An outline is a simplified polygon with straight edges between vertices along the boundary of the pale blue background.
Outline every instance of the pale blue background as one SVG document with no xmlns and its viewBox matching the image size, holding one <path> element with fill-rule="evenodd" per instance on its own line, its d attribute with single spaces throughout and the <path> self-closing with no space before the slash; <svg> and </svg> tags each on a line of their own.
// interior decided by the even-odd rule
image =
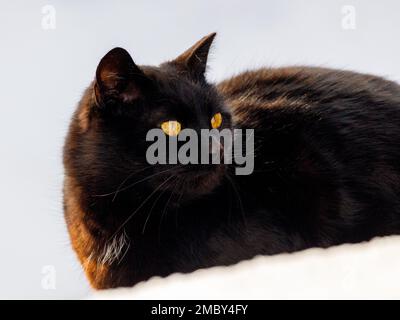
<svg viewBox="0 0 400 320">
<path fill-rule="evenodd" d="M 171 59 L 204 35 L 214 31 L 218 32 L 210 61 L 209 79 L 216 81 L 245 69 L 264 65 L 309 64 L 339 67 L 383 75 L 395 80 L 400 80 L 399 1 L 320 1 L 315 0 L 299 1 L 242 1 L 236 0 L 214 1 L 30 1 L 0 0 L 0 145 L 2 149 L 0 159 L 0 215 L 0 298 L 80 298 L 88 294 L 89 288 L 69 244 L 62 213 L 61 192 L 63 171 L 61 159 L 62 145 L 69 119 L 84 89 L 92 79 L 99 59 L 113 46 L 122 46 L 129 50 L 138 64 L 157 64 L 167 59 Z M 42 5 L 53 5 L 56 10 L 56 29 L 46 31 L 41 28 Z M 357 30 L 342 30 L 342 5 L 355 5 Z M 53 265 L 57 273 L 56 290 L 44 290 L 41 285 L 42 269 L 46 265 Z"/>
</svg>

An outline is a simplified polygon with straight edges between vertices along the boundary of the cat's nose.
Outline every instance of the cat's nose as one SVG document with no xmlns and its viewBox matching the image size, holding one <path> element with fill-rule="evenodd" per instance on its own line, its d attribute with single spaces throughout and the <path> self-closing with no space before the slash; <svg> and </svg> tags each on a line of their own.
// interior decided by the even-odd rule
<svg viewBox="0 0 400 320">
<path fill-rule="evenodd" d="M 221 163 L 223 158 L 224 148 L 223 142 L 221 142 L 219 138 L 218 140 L 216 137 L 212 137 L 207 141 L 202 142 L 199 151 L 199 161 L 202 163 L 206 163 L 210 164 L 214 162 L 213 159 L 220 159 L 219 163 Z"/>
<path fill-rule="evenodd" d="M 221 153 L 221 151 L 223 148 L 222 144 L 219 139 L 215 138 L 217 137 L 212 136 L 212 139 L 210 139 L 209 146 L 209 150 L 211 155 L 215 155 Z"/>
<path fill-rule="evenodd" d="M 223 161 L 224 151 L 224 146 L 220 139 L 215 138 L 217 137 L 212 137 L 212 139 L 210 139 L 209 150 L 210 156 L 211 158 L 215 157 L 220 159 L 220 163 L 224 162 Z"/>
</svg>

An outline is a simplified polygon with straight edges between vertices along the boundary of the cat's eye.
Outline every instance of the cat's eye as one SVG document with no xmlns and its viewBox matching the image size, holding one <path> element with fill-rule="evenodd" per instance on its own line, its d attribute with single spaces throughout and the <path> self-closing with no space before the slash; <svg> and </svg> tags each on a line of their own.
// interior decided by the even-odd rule
<svg viewBox="0 0 400 320">
<path fill-rule="evenodd" d="M 220 127 L 222 123 L 222 117 L 221 113 L 217 113 L 212 117 L 211 122 L 211 127 L 214 129 L 216 129 Z"/>
<path fill-rule="evenodd" d="M 176 121 L 166 121 L 161 124 L 161 128 L 165 134 L 169 135 L 170 136 L 177 136 L 181 130 L 181 126 L 180 122 Z"/>
</svg>

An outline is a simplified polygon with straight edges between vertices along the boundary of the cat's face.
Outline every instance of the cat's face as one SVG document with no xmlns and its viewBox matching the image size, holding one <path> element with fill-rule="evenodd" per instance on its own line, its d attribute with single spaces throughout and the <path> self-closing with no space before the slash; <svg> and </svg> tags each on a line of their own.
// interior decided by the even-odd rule
<svg viewBox="0 0 400 320">
<path fill-rule="evenodd" d="M 231 118 L 215 88 L 206 82 L 204 75 L 209 48 L 214 37 L 214 34 L 204 38 L 176 59 L 156 67 L 137 66 L 127 52 L 120 48 L 113 49 L 102 59 L 98 67 L 93 90 L 94 106 L 89 114 L 90 124 L 84 140 L 89 156 L 92 179 L 97 184 L 96 188 L 100 193 L 119 189 L 120 192 L 128 192 L 146 186 L 152 189 L 165 190 L 184 194 L 190 197 L 205 194 L 212 191 L 222 181 L 225 170 L 224 164 L 210 164 L 206 165 L 196 164 L 149 164 L 145 154 L 151 142 L 146 141 L 146 135 L 151 129 L 158 128 L 164 131 L 167 139 L 181 129 L 190 128 L 198 132 L 202 129 L 222 128 L 231 128 Z M 168 131 L 172 125 L 175 132 Z M 167 148 L 166 160 L 169 157 Z M 199 154 L 201 146 L 199 142 Z"/>
</svg>

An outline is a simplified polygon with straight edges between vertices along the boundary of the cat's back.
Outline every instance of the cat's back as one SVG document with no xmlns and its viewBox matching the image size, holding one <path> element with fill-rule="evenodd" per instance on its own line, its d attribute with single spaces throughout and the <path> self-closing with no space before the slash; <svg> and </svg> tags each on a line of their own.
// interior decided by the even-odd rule
<svg viewBox="0 0 400 320">
<path fill-rule="evenodd" d="M 284 108 L 303 112 L 333 112 L 340 111 L 356 113 L 361 112 L 365 115 L 372 111 L 370 116 L 375 117 L 375 108 L 390 106 L 388 111 L 397 111 L 395 107 L 400 108 L 400 87 L 397 83 L 372 75 L 348 71 L 316 67 L 296 66 L 298 67 L 266 68 L 244 72 L 218 84 L 218 90 L 224 97 L 228 105 L 232 110 L 237 120 L 242 121 L 243 115 L 251 109 L 256 110 Z M 323 109 L 328 106 L 327 110 Z M 251 114 L 247 115 L 251 118 Z"/>
<path fill-rule="evenodd" d="M 232 111 L 234 121 L 237 127 L 255 129 L 256 135 L 264 141 L 259 143 L 264 146 L 268 143 L 269 152 L 276 150 L 283 158 L 299 156 L 298 152 L 308 151 L 313 145 L 316 153 L 329 153 L 336 163 L 346 163 L 346 167 L 356 168 L 375 167 L 377 163 L 391 164 L 400 177 L 400 168 L 398 164 L 400 159 L 400 87 L 397 83 L 376 76 L 348 71 L 313 67 L 289 67 L 273 69 L 262 69 L 246 72 L 218 84 L 219 91 L 224 97 L 227 105 Z"/>
</svg>

